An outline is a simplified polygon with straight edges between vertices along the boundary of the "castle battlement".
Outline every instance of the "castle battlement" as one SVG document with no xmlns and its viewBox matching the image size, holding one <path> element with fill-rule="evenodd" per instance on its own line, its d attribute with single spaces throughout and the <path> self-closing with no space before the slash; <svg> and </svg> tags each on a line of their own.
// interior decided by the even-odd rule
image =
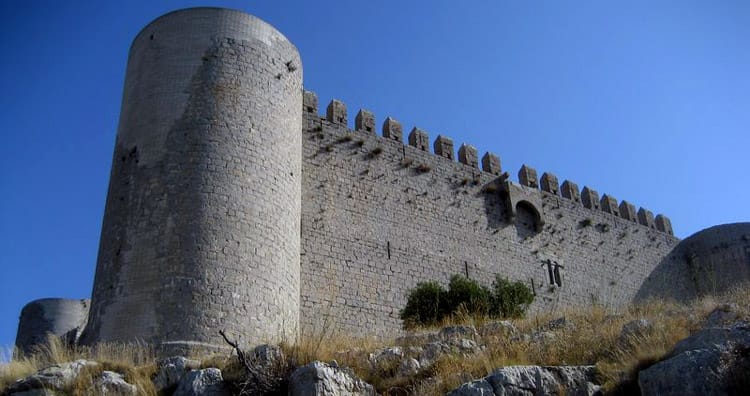
<svg viewBox="0 0 750 396">
<path fill-rule="evenodd" d="M 557 176 L 545 171 L 539 179 L 536 169 L 524 164 L 517 173 L 517 181 L 521 186 L 536 189 L 580 203 L 585 208 L 604 212 L 668 234 L 674 235 L 670 219 L 661 213 L 655 217 L 650 210 L 640 207 L 637 212 L 630 202 L 623 200 L 618 204 L 618 199 L 606 193 L 600 197 L 598 192 L 589 186 L 584 186 L 580 192 L 576 183 L 568 180 L 564 181 L 561 189 Z M 428 132 L 415 126 L 409 134 L 406 144 L 422 151 L 430 152 L 439 157 L 460 163 L 479 170 L 478 152 L 475 147 L 466 143 L 461 143 L 457 158 L 453 140 L 449 137 L 439 134 L 430 145 Z M 304 90 L 304 112 L 323 118 L 329 122 L 348 128 L 347 105 L 338 99 L 332 99 L 326 108 L 325 116 L 319 116 L 319 99 L 313 91 Z M 375 128 L 376 122 L 375 116 L 370 110 L 360 109 L 357 114 L 352 132 L 362 132 L 376 134 Z M 389 116 L 383 121 L 381 136 L 386 139 L 394 140 L 403 143 L 403 129 L 400 122 Z M 500 157 L 493 153 L 487 152 L 483 155 L 481 171 L 497 175 L 502 173 Z"/>
</svg>

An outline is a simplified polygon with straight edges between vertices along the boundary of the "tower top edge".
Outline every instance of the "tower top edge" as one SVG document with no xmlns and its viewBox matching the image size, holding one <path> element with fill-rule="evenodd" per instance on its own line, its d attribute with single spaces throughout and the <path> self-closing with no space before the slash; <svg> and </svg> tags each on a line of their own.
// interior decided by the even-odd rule
<svg viewBox="0 0 750 396">
<path fill-rule="evenodd" d="M 184 18 L 190 16 L 207 15 L 214 14 L 218 17 L 220 15 L 231 15 L 236 18 L 245 19 L 249 21 L 248 25 L 254 25 L 270 32 L 293 45 L 289 39 L 277 28 L 264 20 L 247 12 L 241 10 L 230 8 L 201 6 L 203 7 L 191 7 L 174 10 L 161 15 L 152 20 L 141 29 L 135 36 L 132 42 L 131 47 L 140 40 L 142 36 L 150 32 L 150 30 L 166 20 Z"/>
</svg>

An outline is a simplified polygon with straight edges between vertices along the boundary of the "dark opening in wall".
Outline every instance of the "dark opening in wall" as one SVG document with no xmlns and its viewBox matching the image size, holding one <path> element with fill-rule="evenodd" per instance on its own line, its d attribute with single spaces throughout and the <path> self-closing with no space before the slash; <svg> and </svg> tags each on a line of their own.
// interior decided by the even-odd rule
<svg viewBox="0 0 750 396">
<path fill-rule="evenodd" d="M 541 217 L 539 213 L 533 205 L 525 201 L 520 201 L 516 206 L 516 216 L 515 223 L 519 237 L 524 238 L 532 236 L 540 231 L 541 225 Z"/>
</svg>

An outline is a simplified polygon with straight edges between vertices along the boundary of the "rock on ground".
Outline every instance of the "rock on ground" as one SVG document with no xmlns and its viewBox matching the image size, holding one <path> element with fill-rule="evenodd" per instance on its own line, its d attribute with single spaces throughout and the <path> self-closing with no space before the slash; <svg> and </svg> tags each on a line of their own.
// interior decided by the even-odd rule
<svg viewBox="0 0 750 396">
<path fill-rule="evenodd" d="M 123 375 L 112 371 L 103 371 L 100 376 L 95 382 L 95 389 L 102 395 L 113 395 L 118 396 L 133 395 L 137 395 L 137 387 L 126 382 Z"/>
<path fill-rule="evenodd" d="M 77 360 L 77 361 L 59 364 L 48 367 L 30 376 L 20 380 L 10 386 L 7 390 L 8 394 L 13 395 L 19 395 L 24 394 L 21 392 L 38 391 L 43 389 L 52 390 L 62 390 L 73 382 L 78 375 L 84 368 L 98 365 L 98 363 L 85 360 Z M 46 393 L 36 393 L 40 395 Z M 27 393 L 32 395 L 35 393 Z"/>
<path fill-rule="evenodd" d="M 200 370 L 192 370 L 182 378 L 173 396 L 230 396 L 231 394 L 229 390 L 226 386 L 223 381 L 222 375 L 220 370 L 216 368 L 209 368 Z"/>
<path fill-rule="evenodd" d="M 298 368 L 292 374 L 289 381 L 288 396 L 373 396 L 376 394 L 372 385 L 368 384 L 357 377 L 349 370 L 317 361 Z"/>
<path fill-rule="evenodd" d="M 199 366 L 201 362 L 194 360 L 190 360 L 184 357 L 178 356 L 163 359 L 158 362 L 158 370 L 153 382 L 158 392 L 161 392 L 176 387 L 184 375 L 191 369 Z"/>
<path fill-rule="evenodd" d="M 595 383 L 595 366 L 509 366 L 497 370 L 485 378 L 473 381 L 463 385 L 447 394 L 451 396 L 494 396 L 511 395 L 526 396 L 549 395 L 588 396 L 602 394 L 599 385 Z"/>
<path fill-rule="evenodd" d="M 750 387 L 750 325 L 740 322 L 731 327 L 704 329 L 678 343 L 667 358 L 639 372 L 638 383 L 643 396 L 656 395 L 668 396 L 673 395 L 724 395 L 745 394 Z"/>
</svg>

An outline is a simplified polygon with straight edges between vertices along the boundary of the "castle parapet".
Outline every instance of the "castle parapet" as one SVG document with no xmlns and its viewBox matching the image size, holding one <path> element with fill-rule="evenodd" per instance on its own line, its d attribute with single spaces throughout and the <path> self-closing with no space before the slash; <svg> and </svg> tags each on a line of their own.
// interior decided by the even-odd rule
<svg viewBox="0 0 750 396">
<path fill-rule="evenodd" d="M 316 94 L 311 91 L 305 90 L 303 96 L 303 106 L 305 112 L 310 113 L 317 114 L 319 110 L 318 106 L 319 106 L 318 98 Z"/>
<path fill-rule="evenodd" d="M 545 191 L 554 195 L 559 195 L 559 186 L 557 177 L 553 174 L 548 172 L 544 172 L 541 178 L 541 190 Z"/>
<path fill-rule="evenodd" d="M 427 132 L 421 129 L 414 127 L 411 131 L 408 137 L 408 141 L 409 145 L 423 151 L 429 151 L 429 136 Z"/>
<path fill-rule="evenodd" d="M 659 231 L 664 232 L 670 235 L 673 235 L 673 231 L 670 219 L 662 214 L 658 214 L 655 219 L 655 223 L 656 227 Z"/>
<path fill-rule="evenodd" d="M 403 142 L 403 131 L 401 123 L 391 117 L 387 117 L 383 123 L 382 132 L 384 138 L 398 141 L 399 142 Z"/>
<path fill-rule="evenodd" d="M 637 216 L 638 214 L 638 219 L 640 224 L 648 227 L 654 229 L 656 229 L 655 223 L 654 216 L 652 212 L 646 209 L 641 207 L 638 211 Z"/>
<path fill-rule="evenodd" d="M 587 186 L 581 190 L 577 184 L 569 180 L 564 180 L 561 185 L 556 175 L 545 171 L 539 179 L 536 169 L 524 164 L 518 172 L 518 185 L 543 191 L 569 200 L 582 205 L 588 209 L 600 211 L 672 235 L 673 231 L 670 221 L 666 216 L 660 215 L 655 218 L 651 212 L 642 208 L 638 212 L 634 205 L 624 200 L 619 203 L 616 198 L 608 194 L 599 195 L 597 191 Z M 456 155 L 453 139 L 439 134 L 433 142 L 433 154 L 454 161 L 457 155 L 459 163 L 478 169 L 480 164 L 476 147 L 462 142 Z M 374 113 L 361 108 L 355 118 L 354 131 L 375 134 L 376 119 Z M 393 117 L 386 117 L 382 125 L 382 138 L 403 143 L 403 125 Z M 333 98 L 328 105 L 325 119 L 334 124 L 346 124 L 347 120 L 346 104 Z M 407 144 L 421 151 L 430 152 L 429 132 L 414 126 L 407 137 Z M 481 159 L 481 167 L 482 171 L 498 176 L 502 175 L 501 159 L 496 155 L 487 151 Z M 318 97 L 313 91 L 303 91 L 303 112 L 318 114 Z"/>
<path fill-rule="evenodd" d="M 355 130 L 373 134 L 375 134 L 375 117 L 373 113 L 369 111 L 364 109 L 360 109 L 355 118 Z"/>
<path fill-rule="evenodd" d="M 326 119 L 330 122 L 340 124 L 347 125 L 347 109 L 345 104 L 339 100 L 335 99 L 332 99 L 327 108 L 326 115 Z"/>
<path fill-rule="evenodd" d="M 458 151 L 459 162 L 474 168 L 478 168 L 478 154 L 477 149 L 473 146 L 464 143 L 460 147 Z"/>
<path fill-rule="evenodd" d="M 434 153 L 439 156 L 452 160 L 455 160 L 454 153 L 454 144 L 451 138 L 440 135 L 434 140 Z"/>
<path fill-rule="evenodd" d="M 562 197 L 566 198 L 575 202 L 581 203 L 581 200 L 579 188 L 577 184 L 569 180 L 565 180 L 561 186 L 561 193 Z"/>
<path fill-rule="evenodd" d="M 581 192 L 581 201 L 584 207 L 597 210 L 600 209 L 600 204 L 599 195 L 597 191 L 592 189 L 585 185 Z"/>
<path fill-rule="evenodd" d="M 538 180 L 537 177 L 537 173 L 535 169 L 524 164 L 520 169 L 518 175 L 518 179 L 520 184 L 527 187 L 535 188 L 539 188 Z"/>
<path fill-rule="evenodd" d="M 501 163 L 500 158 L 496 155 L 487 151 L 482 158 L 482 170 L 489 173 L 496 175 L 500 175 L 502 171 L 501 168 Z"/>
<path fill-rule="evenodd" d="M 605 212 L 619 217 L 620 216 L 618 204 L 617 199 L 608 194 L 604 194 L 601 199 L 600 204 L 601 210 Z"/>
<path fill-rule="evenodd" d="M 638 222 L 635 206 L 628 201 L 622 200 L 619 206 L 620 215 L 623 219 L 628 220 L 634 222 Z"/>
</svg>

